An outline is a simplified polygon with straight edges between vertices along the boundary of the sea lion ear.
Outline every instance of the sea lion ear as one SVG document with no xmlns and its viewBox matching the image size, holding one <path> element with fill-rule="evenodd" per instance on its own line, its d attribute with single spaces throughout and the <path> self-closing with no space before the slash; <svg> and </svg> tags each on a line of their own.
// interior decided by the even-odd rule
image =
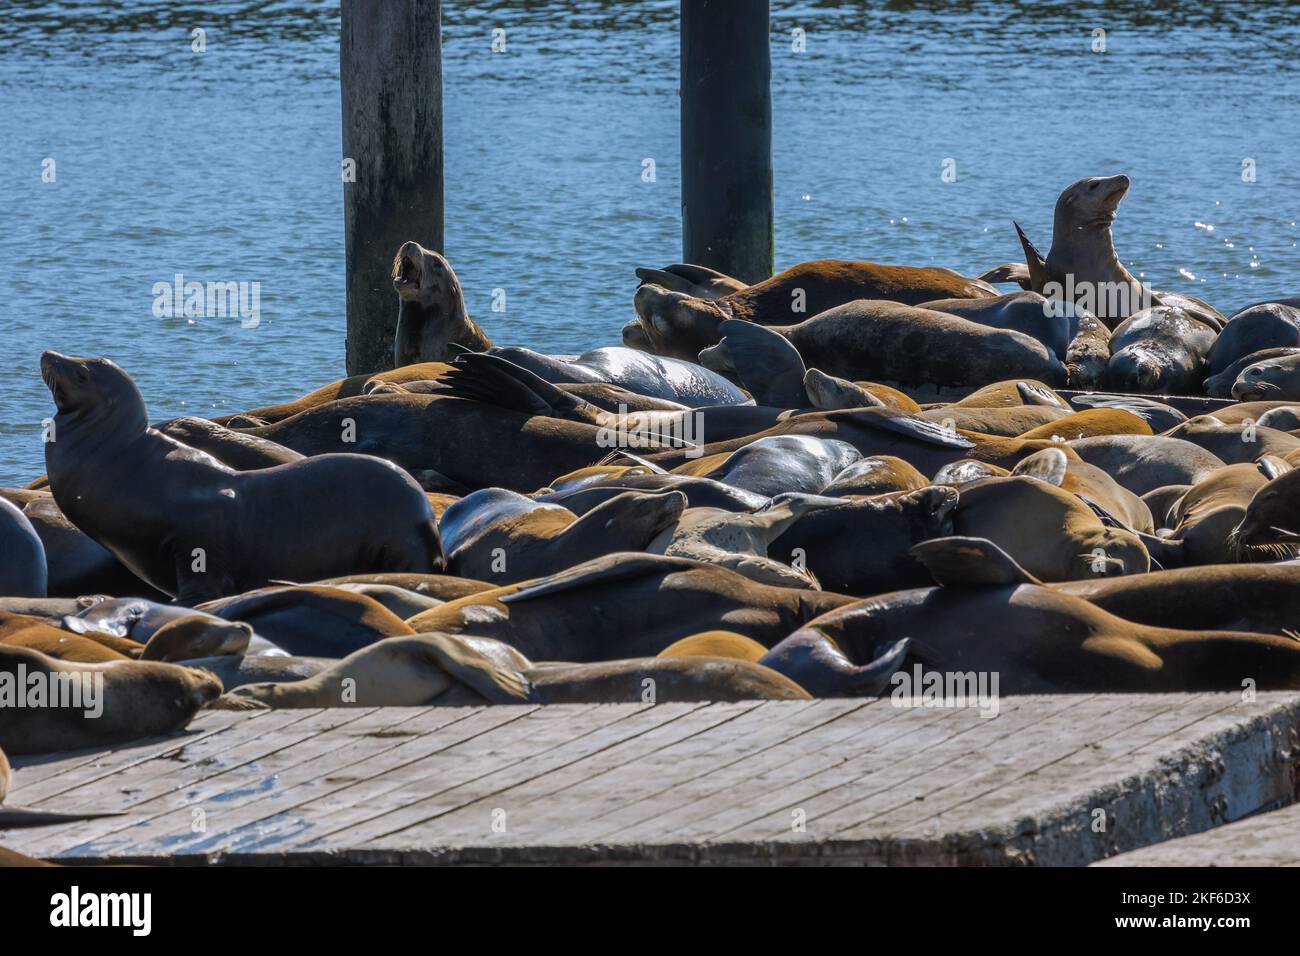
<svg viewBox="0 0 1300 956">
<path fill-rule="evenodd" d="M 1030 283 L 1028 290 L 1041 293 L 1049 280 L 1047 265 L 1046 261 L 1016 222 L 1012 221 L 1026 256 L 1026 262 L 1028 270 Z"/>
<path fill-rule="evenodd" d="M 913 546 L 909 553 L 924 565 L 938 584 L 945 587 L 968 586 L 1007 586 L 1023 584 L 1041 584 L 1041 582 L 1016 563 L 1013 558 L 991 541 L 980 538 L 954 536 L 929 540 Z"/>
<path fill-rule="evenodd" d="M 1015 476 L 1024 476 L 1031 477 L 1052 485 L 1060 487 L 1066 475 L 1068 461 L 1063 449 L 1047 448 L 1026 457 L 1013 468 L 1011 474 Z"/>
<path fill-rule="evenodd" d="M 1257 463 L 1257 467 L 1262 475 L 1271 481 L 1293 470 L 1292 466 L 1285 460 L 1275 455 L 1264 455 Z"/>
</svg>

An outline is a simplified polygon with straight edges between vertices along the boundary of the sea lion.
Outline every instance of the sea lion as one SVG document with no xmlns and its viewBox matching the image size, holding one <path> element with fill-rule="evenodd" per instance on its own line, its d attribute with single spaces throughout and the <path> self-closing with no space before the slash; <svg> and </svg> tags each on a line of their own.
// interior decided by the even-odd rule
<svg viewBox="0 0 1300 956">
<path fill-rule="evenodd" d="M 134 382 L 120 367 L 105 359 L 79 359 L 48 351 L 41 356 L 42 375 L 56 402 L 55 439 L 44 446 L 55 499 L 68 518 L 116 555 L 135 574 L 185 605 L 258 587 L 275 578 L 308 579 L 362 571 L 433 571 L 442 566 L 442 551 L 429 503 L 411 477 L 383 460 L 361 455 L 324 456 L 256 471 L 238 472 L 148 426 L 144 400 Z"/>
<path fill-rule="evenodd" d="M 435 381 L 452 367 L 444 362 L 426 362 L 400 367 L 377 373 L 352 376 L 329 383 L 293 401 L 255 409 L 237 415 L 217 417 L 214 421 L 230 428 L 262 427 L 284 420 L 311 408 L 344 398 L 363 396 L 368 387 L 378 383 L 401 384 L 408 382 Z"/>
<path fill-rule="evenodd" d="M 629 491 L 618 495 L 579 517 L 562 507 L 534 503 L 533 509 L 503 516 L 470 534 L 456 537 L 457 545 L 448 555 L 448 570 L 450 574 L 503 584 L 539 577 L 609 553 L 650 549 L 659 536 L 678 521 L 686 507 L 686 495 L 674 491 L 658 494 Z"/>
<path fill-rule="evenodd" d="M 1272 400 L 1279 401 L 1292 401 L 1300 399 L 1300 353 L 1294 353 L 1253 363 L 1241 370 L 1231 386 L 1231 396 L 1238 401 Z"/>
<path fill-rule="evenodd" d="M 1012 374 L 1056 383 L 1065 383 L 1065 365 L 1039 341 L 1014 330 L 992 328 L 944 313 L 883 300 L 857 300 L 816 315 L 798 324 L 770 327 L 791 341 L 807 366 L 850 380 L 862 378 L 902 383 L 947 386 L 980 385 Z M 699 355 L 702 364 L 722 373 L 733 367 L 727 337 L 734 333 L 743 337 L 751 333 L 739 319 L 728 319 L 717 326 L 722 340 Z"/>
<path fill-rule="evenodd" d="M 723 510 L 706 508 L 687 509 L 678 516 L 672 526 L 663 531 L 644 548 L 649 553 L 688 558 L 728 568 L 761 583 L 790 587 L 819 587 L 816 577 L 804 570 L 768 558 L 768 547 L 785 531 L 808 512 L 834 503 L 829 500 L 802 495 L 775 498 L 770 505 L 753 514 L 738 514 Z"/>
<path fill-rule="evenodd" d="M 892 456 L 876 456 L 861 459 L 849 465 L 836 474 L 832 482 L 817 493 L 823 497 L 869 496 L 896 492 L 906 492 L 920 490 L 931 483 L 920 472 L 909 463 L 900 458 Z"/>
<path fill-rule="evenodd" d="M 768 648 L 749 638 L 731 631 L 714 630 L 691 635 L 673 643 L 659 653 L 657 657 L 701 657 L 728 658 L 756 662 L 767 652 Z"/>
<path fill-rule="evenodd" d="M 1022 460 L 1010 473 L 1036 478 L 1057 486 L 1075 495 L 1094 508 L 1099 508 L 1132 531 L 1153 534 L 1155 530 L 1153 515 L 1144 499 L 1125 489 L 1101 469 L 1080 460 L 1069 459 L 1061 449 L 1052 448 L 1038 452 Z"/>
<path fill-rule="evenodd" d="M 1077 580 L 1095 576 L 1143 573 L 1151 569 L 1150 558 L 1139 537 L 1131 531 L 1107 526 L 1080 498 L 1050 483 L 1015 474 L 1006 478 L 985 478 L 960 486 L 958 503 L 951 520 L 955 536 L 991 540 L 1029 573 L 1043 581 Z"/>
<path fill-rule="evenodd" d="M 131 659 L 131 655 L 88 636 L 84 636 L 64 631 L 37 618 L 8 613 L 0 613 L 0 646 L 23 647 L 40 652 L 54 659 L 82 663 L 98 663 Z M 139 645 L 135 645 L 136 654 L 142 649 Z"/>
<path fill-rule="evenodd" d="M 0 498 L 0 594 L 16 597 L 46 597 L 48 573 L 44 546 L 31 522 L 20 509 L 4 498 Z"/>
<path fill-rule="evenodd" d="M 1072 413 L 1064 409 L 1038 405 L 1022 405 L 999 407 L 959 407 L 947 405 L 924 410 L 917 417 L 940 424 L 947 429 L 960 429 L 1005 437 L 1016 437 L 1066 417 Z"/>
<path fill-rule="evenodd" d="M 719 326 L 724 320 L 737 319 L 764 325 L 785 325 L 858 299 L 877 299 L 912 305 L 937 299 L 994 297 L 998 294 L 992 286 L 945 269 L 887 266 L 869 262 L 818 260 L 796 265 L 756 284 L 716 300 L 696 298 L 649 283 L 639 286 L 633 299 L 639 324 L 624 329 L 624 342 L 646 345 L 657 354 L 692 360 L 700 351 L 719 342 Z M 629 336 L 629 328 L 635 328 L 636 334 Z"/>
<path fill-rule="evenodd" d="M 1135 396 L 1100 393 L 1087 393 L 1073 395 L 1070 400 L 1073 406 L 1082 410 L 1097 408 L 1124 410 L 1144 420 L 1154 434 L 1160 434 L 1188 419 L 1183 412 L 1167 404 L 1151 399 Z"/>
<path fill-rule="evenodd" d="M 932 484 L 956 487 L 968 482 L 987 477 L 1005 477 L 1011 475 L 1011 470 L 987 463 L 968 459 L 962 459 L 945 465 L 934 473 Z M 1029 461 L 1046 452 L 1054 452 L 1058 449 L 1048 447 L 1021 460 Z"/>
<path fill-rule="evenodd" d="M 537 496 L 537 500 L 560 505 L 580 516 L 609 500 L 628 491 L 668 492 L 675 491 L 685 495 L 689 508 L 716 508 L 736 512 L 750 512 L 765 506 L 770 498 L 706 477 L 672 474 L 640 474 L 621 476 L 564 491 L 548 492 Z M 721 463 L 726 457 L 717 459 Z"/>
<path fill-rule="evenodd" d="M 661 269 L 637 268 L 634 272 L 642 284 L 654 284 L 671 291 L 679 292 L 695 297 L 709 299 L 718 299 L 749 287 L 748 283 L 704 266 L 689 264 L 672 264 Z"/>
<path fill-rule="evenodd" d="M 1207 378 L 1203 384 L 1204 393 L 1209 397 L 1231 398 L 1233 387 L 1244 370 L 1258 363 L 1265 363 L 1278 358 L 1300 354 L 1300 346 L 1264 349 L 1251 353 L 1236 360 L 1220 372 Z"/>
<path fill-rule="evenodd" d="M 491 347 L 491 340 L 468 315 L 461 286 L 451 266 L 443 256 L 409 240 L 398 249 L 393 262 L 391 276 L 400 304 L 394 344 L 393 363 L 396 368 L 417 363 L 446 361 L 452 356 L 448 346 L 454 344 L 475 351 L 481 351 Z"/>
<path fill-rule="evenodd" d="M 1141 496 L 1141 499 L 1151 512 L 1153 524 L 1156 529 L 1168 529 L 1170 525 L 1170 514 L 1173 507 L 1193 486 L 1188 484 L 1164 485 Z"/>
<path fill-rule="evenodd" d="M 1267 427 L 1286 432 L 1290 432 L 1300 429 L 1300 406 L 1285 406 L 1268 411 L 1259 417 L 1258 426 Z"/>
<path fill-rule="evenodd" d="M 1268 303 L 1250 307 L 1234 314 L 1223 328 L 1208 355 L 1208 372 L 1210 376 L 1217 376 L 1238 360 L 1266 349 L 1300 347 L 1300 309 L 1276 303 Z"/>
<path fill-rule="evenodd" d="M 808 369 L 802 382 L 812 408 L 827 410 L 862 407 L 877 407 L 891 409 L 904 415 L 914 415 L 923 410 L 916 402 L 904 393 L 891 387 L 869 382 L 853 382 L 824 373 L 817 369 Z"/>
<path fill-rule="evenodd" d="M 441 605 L 442 600 L 402 587 L 389 584 L 344 582 L 332 584 L 331 587 L 363 595 L 377 602 L 396 616 L 403 619 Z M 485 589 L 491 586 L 483 583 L 479 589 Z M 474 593 L 474 589 L 461 593 Z"/>
<path fill-rule="evenodd" d="M 1166 568 L 1188 565 L 1220 564 L 1263 557 L 1290 558 L 1295 556 L 1295 546 L 1273 545 L 1250 552 L 1239 547 L 1234 532 L 1241 522 L 1254 495 L 1269 482 L 1269 474 L 1277 473 L 1266 467 L 1267 475 L 1252 463 L 1229 464 L 1196 483 L 1171 505 L 1166 518 L 1169 534 L 1147 544 L 1153 556 Z"/>
<path fill-rule="evenodd" d="M 166 624 L 154 632 L 139 659 L 176 662 L 213 656 L 244 656 L 255 631 L 248 623 L 220 621 L 216 624 L 207 614 L 192 614 Z"/>
<path fill-rule="evenodd" d="M 751 662 L 724 658 L 655 658 L 583 664 L 552 664 L 515 669 L 482 654 L 474 644 L 453 634 L 423 633 L 413 637 L 392 638 L 356 652 L 310 678 L 298 682 L 244 685 L 228 695 L 216 706 L 291 708 L 563 703 L 625 703 L 649 701 L 656 703 L 764 699 L 807 700 L 809 695 L 786 677 Z"/>
<path fill-rule="evenodd" d="M 873 660 L 900 634 L 920 634 L 908 658 L 945 672 L 997 673 L 999 694 L 1239 691 L 1247 678 L 1262 688 L 1285 689 L 1300 686 L 1300 643 L 1290 638 L 1231 631 L 1177 630 L 1124 620 L 1079 597 L 1037 581 L 991 542 L 949 537 L 916 545 L 912 553 L 930 568 L 940 586 L 892 593 L 853 603 L 819 617 L 786 639 L 792 643 L 819 634 L 832 640 L 855 663 Z"/>
<path fill-rule="evenodd" d="M 918 304 L 921 308 L 942 312 L 995 328 L 1012 329 L 1037 339 L 1064 361 L 1070 340 L 1070 322 L 1062 308 L 1052 306 L 1052 301 L 1038 293 L 1030 291 L 1020 291 L 991 298 L 969 299 L 940 299 Z"/>
<path fill-rule="evenodd" d="M 140 738 L 170 734 L 183 728 L 199 709 L 222 694 L 220 682 L 211 675 L 195 669 L 159 662 L 120 661 L 86 664 L 58 661 L 28 648 L 0 645 L 0 693 L 16 694 L 23 684 L 28 706 L 0 706 L 0 747 L 12 754 L 45 753 L 108 746 Z M 34 684 L 49 687 L 48 702 L 57 688 L 64 706 L 36 706 L 31 703 Z"/>
<path fill-rule="evenodd" d="M 1091 436 L 1124 434 L 1141 435 L 1150 435 L 1154 432 L 1145 419 L 1125 409 L 1119 408 L 1095 408 L 1072 413 L 1019 434 L 1022 439 L 1070 441 Z"/>
<path fill-rule="evenodd" d="M 1270 458 L 1264 458 L 1259 465 L 1260 470 L 1269 480 L 1254 493 L 1239 524 L 1231 531 L 1231 546 L 1247 555 L 1275 556 L 1278 545 L 1290 549 L 1300 545 L 1300 522 L 1297 518 L 1296 498 L 1300 493 L 1300 470 Z"/>
<path fill-rule="evenodd" d="M 375 585 L 397 587 L 416 594 L 443 602 L 493 589 L 496 585 L 485 582 L 442 574 L 379 573 L 371 574 L 351 575 L 325 579 L 306 583 L 317 586 Z"/>
<path fill-rule="evenodd" d="M 1300 439 L 1283 431 L 1249 422 L 1242 424 L 1228 424 L 1213 415 L 1202 415 L 1188 420 L 1166 433 L 1168 437 L 1184 440 L 1197 445 L 1229 464 L 1255 461 L 1265 455 L 1286 456 L 1300 449 Z"/>
<path fill-rule="evenodd" d="M 246 684 L 276 682 L 293 682 L 310 678 L 335 663 L 335 659 L 319 657 L 259 656 L 222 655 L 178 662 L 185 666 L 199 669 L 215 676 L 221 683 L 226 692 Z"/>
<path fill-rule="evenodd" d="M 407 623 L 418 632 L 434 631 L 494 638 L 514 647 L 530 659 L 585 662 L 655 655 L 678 639 L 707 628 L 729 629 L 770 646 L 804 621 L 853 598 L 824 591 L 763 585 L 727 569 L 686 559 L 654 555 L 625 553 L 609 555 L 534 581 L 509 585 L 451 602 L 410 619 Z"/>
<path fill-rule="evenodd" d="M 1041 406 L 1063 410 L 1068 413 L 1073 410 L 1072 405 L 1043 382 L 1030 379 L 1010 379 L 993 382 L 976 389 L 958 401 L 949 403 L 946 407 L 966 409 L 995 408 L 1029 406 Z"/>
<path fill-rule="evenodd" d="M 105 636 L 129 639 L 143 648 L 159 630 L 169 624 L 200 613 L 186 607 L 137 598 L 109 598 L 86 605 L 75 614 L 61 616 L 61 626 L 68 631 L 101 639 Z M 228 624 L 225 620 L 214 615 L 206 615 L 208 624 L 219 630 Z"/>
<path fill-rule="evenodd" d="M 1225 464 L 1221 459 L 1189 441 L 1161 436 L 1123 435 L 1105 435 L 1074 440 L 1065 445 L 1083 460 L 1102 469 L 1121 485 L 1139 496 L 1165 485 L 1194 483 Z"/>
<path fill-rule="evenodd" d="M 205 419 L 190 417 L 182 417 L 159 425 L 158 430 L 184 444 L 207 453 L 223 464 L 238 471 L 252 470 L 300 461 L 305 456 L 268 440 L 239 432 Z"/>
<path fill-rule="evenodd" d="M 292 656 L 314 656 L 338 658 L 383 638 L 414 633 L 405 623 L 377 602 L 363 595 L 326 586 L 305 585 L 270 587 L 205 603 L 195 609 L 232 621 L 243 622 L 252 626 L 255 632 Z"/>
<path fill-rule="evenodd" d="M 677 473 L 695 474 L 769 498 L 778 494 L 789 492 L 815 494 L 833 481 L 834 477 L 862 456 L 854 447 L 846 442 L 803 435 L 782 435 L 756 439 L 733 452 L 714 465 L 706 457 L 681 468 Z"/>
<path fill-rule="evenodd" d="M 850 498 L 837 501 L 834 506 L 808 512 L 768 547 L 768 554 L 777 560 L 806 567 L 827 590 L 844 594 L 865 595 L 914 585 L 927 579 L 922 569 L 906 558 L 909 548 L 917 542 L 952 533 L 952 515 L 958 504 L 958 493 L 951 488 L 929 487 L 913 492 L 865 498 Z"/>
<path fill-rule="evenodd" d="M 1207 357 L 1216 340 L 1216 331 L 1181 309 L 1161 305 L 1134 312 L 1116 327 L 1111 337 L 1111 355 L 1106 374 L 1108 386 L 1122 391 L 1181 394 L 1194 391 L 1206 377 Z"/>
<path fill-rule="evenodd" d="M 1281 635 L 1295 632 L 1295 625 L 1300 616 L 1300 563 L 1270 564 L 1223 564 L 1154 571 L 1145 575 L 1059 583 L 1053 588 L 1080 597 L 1123 619 L 1147 625 L 1193 630 L 1243 631 Z"/>
</svg>

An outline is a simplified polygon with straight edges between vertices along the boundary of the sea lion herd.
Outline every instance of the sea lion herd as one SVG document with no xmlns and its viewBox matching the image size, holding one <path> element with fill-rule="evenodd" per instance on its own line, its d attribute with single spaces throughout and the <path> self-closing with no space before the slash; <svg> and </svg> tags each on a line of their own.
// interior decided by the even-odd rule
<svg viewBox="0 0 1300 956">
<path fill-rule="evenodd" d="M 1081 179 L 1062 193 L 1046 257 L 1017 229 L 1027 258 L 969 278 L 949 269 L 830 260 L 801 263 L 753 286 L 695 264 L 642 270 L 622 344 L 570 359 L 495 344 L 469 316 L 456 274 L 443 256 L 407 241 L 391 270 L 400 310 L 391 371 L 336 380 L 293 401 L 223 417 L 150 423 L 143 394 L 114 361 L 45 352 L 40 368 L 56 410 L 45 446 L 47 474 L 23 488 L 0 489 L 0 749 L 23 754 L 97 746 L 181 730 L 200 708 L 693 701 L 887 694 L 900 672 L 996 673 L 1001 694 L 1300 688 L 1300 297 L 1254 304 L 1228 317 L 1195 297 L 1147 289 L 1118 261 L 1109 232 L 1127 177 Z M 85 691 L 75 702 L 58 699 L 72 684 Z"/>
</svg>

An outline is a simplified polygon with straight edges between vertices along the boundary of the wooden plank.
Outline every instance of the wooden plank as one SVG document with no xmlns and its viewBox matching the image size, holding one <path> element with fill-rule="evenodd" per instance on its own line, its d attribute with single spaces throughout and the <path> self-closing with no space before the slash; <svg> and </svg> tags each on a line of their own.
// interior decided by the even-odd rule
<svg viewBox="0 0 1300 956">
<path fill-rule="evenodd" d="M 1157 867 L 1300 867 L 1300 804 L 1257 815 L 1204 832 L 1167 841 L 1095 862 L 1094 866 Z"/>
</svg>

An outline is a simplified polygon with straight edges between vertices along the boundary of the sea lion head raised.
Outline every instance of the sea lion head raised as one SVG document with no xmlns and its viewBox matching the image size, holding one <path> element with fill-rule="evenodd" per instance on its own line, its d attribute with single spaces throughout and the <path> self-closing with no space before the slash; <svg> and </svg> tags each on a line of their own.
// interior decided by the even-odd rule
<svg viewBox="0 0 1300 956">
<path fill-rule="evenodd" d="M 104 358 L 85 358 L 68 356 L 52 351 L 45 351 L 40 358 L 41 375 L 54 400 L 60 417 L 80 421 L 100 421 L 112 419 L 114 431 L 132 424 L 143 431 L 148 424 L 145 402 L 137 386 L 128 374 L 112 361 Z"/>
<path fill-rule="evenodd" d="M 394 363 L 396 367 L 424 362 L 449 360 L 448 343 L 456 343 L 472 350 L 481 350 L 491 346 L 490 340 L 468 316 L 460 283 L 449 262 L 440 254 L 408 240 L 399 249 L 393 261 L 391 277 L 399 298 L 400 308 L 394 344 Z"/>
<path fill-rule="evenodd" d="M 1282 386 L 1295 376 L 1296 364 L 1277 359 L 1254 363 L 1242 370 L 1233 383 L 1231 389 L 1232 398 L 1240 402 L 1290 398 Z"/>
<path fill-rule="evenodd" d="M 631 333 L 625 328 L 623 337 L 626 344 L 664 356 L 695 362 L 701 351 L 717 344 L 721 338 L 720 325 L 732 316 L 725 303 L 693 297 L 681 292 L 672 291 L 652 283 L 644 283 L 637 289 L 633 304 L 639 319 L 640 333 Z"/>
<path fill-rule="evenodd" d="M 1108 229 L 1115 220 L 1118 207 L 1132 184 L 1128 176 L 1120 174 L 1107 177 L 1087 177 L 1074 182 L 1061 193 L 1055 206 L 1053 242 L 1064 239 L 1072 231 L 1085 231 L 1091 229 Z"/>
<path fill-rule="evenodd" d="M 1296 500 L 1300 493 L 1300 471 L 1274 456 L 1264 456 L 1257 466 L 1270 480 L 1254 494 L 1240 522 L 1229 534 L 1229 545 L 1241 555 L 1257 554 L 1273 558 L 1279 557 L 1278 546 L 1293 548 L 1300 544 L 1300 522 L 1297 518 Z"/>
</svg>

